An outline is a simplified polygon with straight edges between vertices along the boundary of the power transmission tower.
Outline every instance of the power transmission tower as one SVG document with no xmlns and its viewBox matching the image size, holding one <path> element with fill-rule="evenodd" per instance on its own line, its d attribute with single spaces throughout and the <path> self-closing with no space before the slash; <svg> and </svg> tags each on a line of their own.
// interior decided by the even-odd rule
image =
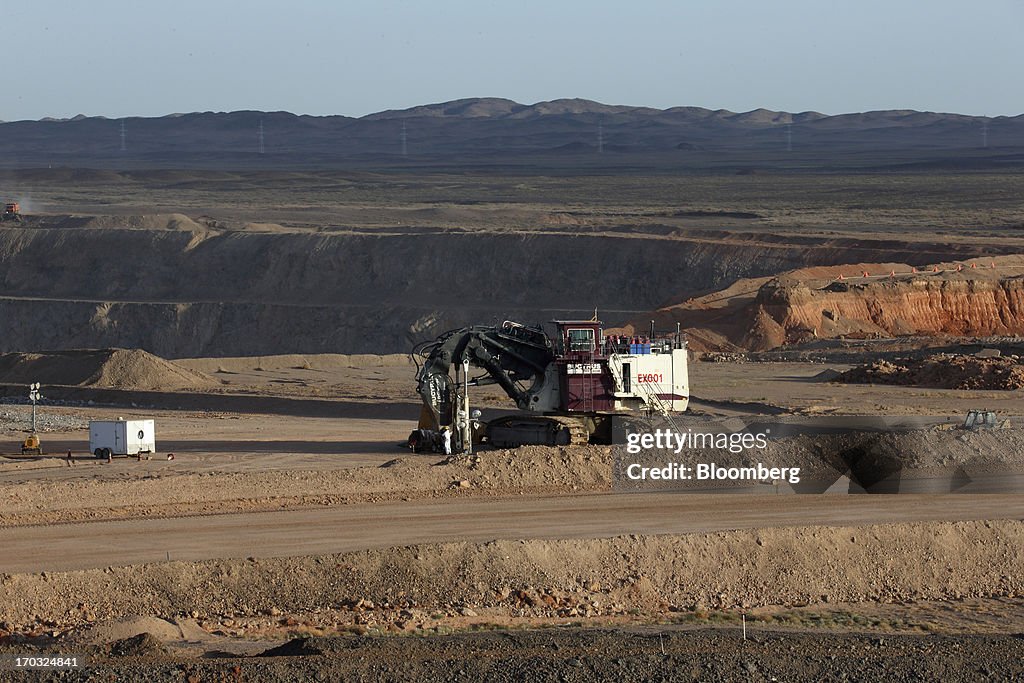
<svg viewBox="0 0 1024 683">
<path fill-rule="evenodd" d="M 262 119 L 259 121 L 258 134 L 258 138 L 259 154 L 262 155 L 265 153 L 264 134 L 264 129 Z"/>
<path fill-rule="evenodd" d="M 407 131 L 406 124 L 403 120 L 401 134 L 401 153 L 403 157 L 407 155 Z"/>
<path fill-rule="evenodd" d="M 982 124 L 982 144 L 983 148 L 988 148 L 988 123 L 987 121 Z"/>
<path fill-rule="evenodd" d="M 598 141 L 597 139 L 598 147 L 598 153 L 601 154 L 603 153 L 603 147 L 604 143 L 603 134 L 603 122 L 599 120 L 598 129 Z"/>
<path fill-rule="evenodd" d="M 122 152 L 126 151 L 126 131 L 125 122 L 122 120 L 120 123 L 120 151 Z"/>
<path fill-rule="evenodd" d="M 787 152 L 792 152 L 792 124 L 788 122 L 786 127 L 787 141 Z"/>
</svg>

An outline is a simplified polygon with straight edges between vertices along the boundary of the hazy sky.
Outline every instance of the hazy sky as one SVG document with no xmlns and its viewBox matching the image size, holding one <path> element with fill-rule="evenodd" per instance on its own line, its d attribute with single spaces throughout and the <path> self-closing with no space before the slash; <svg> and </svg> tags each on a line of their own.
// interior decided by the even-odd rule
<svg viewBox="0 0 1024 683">
<path fill-rule="evenodd" d="M 247 109 L 354 115 L 467 97 L 498 96 L 525 103 L 578 96 L 607 103 L 663 107 L 688 105 L 744 111 L 760 107 L 792 111 L 817 110 L 829 114 L 876 109 L 906 108 L 985 115 L 1024 114 L 1021 44 L 1024 33 L 1024 4 L 1019 0 L 823 0 L 809 1 L 719 0 L 549 1 L 435 0 L 430 2 L 260 1 L 177 0 L 162 2 L 7 0 L 3 6 L 1 54 L 5 95 L 0 101 L 0 120 L 87 115 L 122 116 Z"/>
</svg>

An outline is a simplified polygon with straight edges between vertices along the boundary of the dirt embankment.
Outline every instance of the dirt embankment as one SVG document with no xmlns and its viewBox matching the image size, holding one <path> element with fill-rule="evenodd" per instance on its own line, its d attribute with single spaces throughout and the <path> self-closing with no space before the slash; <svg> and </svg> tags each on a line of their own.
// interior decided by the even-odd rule
<svg viewBox="0 0 1024 683">
<path fill-rule="evenodd" d="M 408 354 L 283 354 L 255 356 L 176 359 L 174 365 L 209 374 L 288 369 L 336 369 L 390 367 L 405 367 L 413 365 L 413 361 Z"/>
<path fill-rule="evenodd" d="M 694 350 L 765 350 L 822 339 L 855 338 L 884 338 L 901 336 L 964 337 L 1024 335 L 1024 256 L 1014 255 L 981 260 L 966 264 L 950 264 L 920 269 L 904 264 L 888 263 L 802 269 L 767 278 L 740 280 L 724 290 L 656 311 L 655 319 L 659 329 L 671 329 L 678 321 L 686 330 Z"/>
<path fill-rule="evenodd" d="M 869 526 L 764 529 L 681 536 L 635 536 L 590 540 L 539 540 L 433 544 L 312 557 L 165 563 L 122 568 L 0 577 L 5 631 L 55 630 L 138 614 L 171 618 L 186 615 L 213 629 L 250 633 L 276 626 L 284 614 L 298 614 L 310 627 L 327 630 L 354 627 L 417 631 L 449 613 L 484 623 L 497 619 L 602 617 L 632 613 L 653 616 L 678 611 L 842 602 L 893 602 L 1021 595 L 1024 590 L 1024 525 L 1018 520 Z"/>
<path fill-rule="evenodd" d="M 0 485 L 0 527 L 108 519 L 131 519 L 270 510 L 316 506 L 458 496 L 493 496 L 607 490 L 612 486 L 613 457 L 609 447 L 585 446 L 556 448 L 526 447 L 515 450 L 487 451 L 477 456 L 455 456 L 439 463 L 439 457 L 410 456 L 398 458 L 381 467 L 323 471 L 275 471 L 217 474 L 187 473 L 113 481 L 93 480 L 37 480 Z"/>
<path fill-rule="evenodd" d="M 948 258 L 951 250 L 966 257 L 980 254 L 981 246 L 803 237 L 721 231 L 577 232 L 563 228 L 526 232 L 440 230 L 412 227 L 359 231 L 338 228 L 294 231 L 226 230 L 176 215 L 52 219 L 44 225 L 5 229 L 0 234 L 0 278 L 5 284 L 0 313 L 7 323 L 2 351 L 121 346 L 143 348 L 168 358 L 286 353 L 399 353 L 450 328 L 514 318 L 533 323 L 560 316 L 590 316 L 596 307 L 609 325 L 702 291 L 715 290 L 739 278 L 767 276 L 809 265 L 881 260 L 883 255 L 913 263 Z M 587 283 L 587 287 L 566 287 L 566 282 Z"/>
<path fill-rule="evenodd" d="M 379 466 L 320 471 L 303 470 L 215 473 L 189 471 L 187 454 L 174 461 L 179 471 L 130 475 L 115 480 L 98 478 L 42 479 L 0 483 L 0 527 L 102 520 L 160 518 L 440 498 L 493 497 L 607 491 L 615 488 L 652 490 L 710 486 L 707 482 L 629 482 L 623 471 L 631 463 L 660 467 L 687 456 L 653 450 L 634 456 L 626 454 L 623 447 L 585 446 L 555 448 L 532 446 L 511 450 L 483 450 L 474 456 L 404 456 Z M 1019 468 L 1024 460 L 1024 429 L 1010 429 L 971 431 L 914 431 L 894 433 L 855 432 L 818 436 L 801 435 L 769 441 L 768 448 L 737 453 L 722 449 L 701 450 L 702 457 L 724 467 L 744 467 L 762 463 L 767 467 L 800 467 L 803 478 L 833 481 L 848 471 L 868 483 L 904 469 L 940 469 L 960 466 L 981 471 Z M 717 486 L 725 488 L 735 485 L 723 481 Z"/>
</svg>

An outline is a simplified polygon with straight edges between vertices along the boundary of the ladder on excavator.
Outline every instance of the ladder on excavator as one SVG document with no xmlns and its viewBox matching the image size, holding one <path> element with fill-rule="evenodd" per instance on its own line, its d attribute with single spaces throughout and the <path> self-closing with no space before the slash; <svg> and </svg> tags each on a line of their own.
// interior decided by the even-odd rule
<svg viewBox="0 0 1024 683">
<path fill-rule="evenodd" d="M 580 401 L 583 412 L 594 412 L 594 378 L 591 372 L 594 367 L 594 351 L 592 347 L 588 354 L 587 353 L 582 365 L 584 372 L 579 375 L 581 379 L 580 394 Z"/>
<path fill-rule="evenodd" d="M 678 426 L 672 416 L 669 406 L 659 397 L 657 393 L 664 393 L 660 385 L 655 382 L 648 382 L 642 383 L 636 382 L 634 391 L 642 396 L 644 404 L 643 411 L 648 418 L 652 417 L 656 414 L 664 418 L 673 430 L 679 432 Z M 614 363 L 609 363 L 609 369 L 614 379 L 619 386 L 624 386 L 624 380 L 622 374 L 622 368 Z"/>
<path fill-rule="evenodd" d="M 677 425 L 668 406 L 657 394 L 664 393 L 660 385 L 655 382 L 647 382 L 645 383 L 638 383 L 637 386 L 644 398 L 645 406 L 645 411 L 648 415 L 648 417 L 652 417 L 656 414 L 664 418 L 674 431 L 678 432 L 679 430 Z"/>
</svg>

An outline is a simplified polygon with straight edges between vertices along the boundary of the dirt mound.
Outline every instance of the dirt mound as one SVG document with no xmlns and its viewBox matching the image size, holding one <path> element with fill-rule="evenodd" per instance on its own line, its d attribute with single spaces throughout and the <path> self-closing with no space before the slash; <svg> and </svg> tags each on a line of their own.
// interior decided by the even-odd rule
<svg viewBox="0 0 1024 683">
<path fill-rule="evenodd" d="M 259 653 L 258 657 L 268 657 L 285 656 L 289 657 L 300 656 L 322 655 L 323 651 L 318 648 L 313 646 L 310 638 L 295 638 L 279 646 L 274 647 Z"/>
<path fill-rule="evenodd" d="M 130 389 L 176 389 L 197 388 L 218 384 L 213 378 L 183 367 L 139 349 L 116 349 L 111 351 L 107 359 L 89 379 L 86 384 L 96 386 Z"/>
<path fill-rule="evenodd" d="M 186 368 L 139 349 L 101 349 L 97 350 L 74 350 L 44 353 L 12 353 L 0 354 L 0 383 L 23 384 L 34 382 L 53 385 L 84 386 L 138 390 L 167 390 L 196 389 L 218 385 L 217 380 L 203 373 Z"/>
<path fill-rule="evenodd" d="M 757 306 L 754 311 L 753 320 L 749 330 L 740 342 L 740 347 L 755 350 L 761 350 L 779 347 L 787 342 L 787 332 L 783 325 L 770 316 L 762 306 Z"/>
<path fill-rule="evenodd" d="M 116 657 L 136 657 L 160 655 L 165 655 L 166 651 L 161 642 L 150 633 L 143 633 L 132 637 L 117 641 L 111 644 L 109 650 L 110 655 Z"/>
<path fill-rule="evenodd" d="M 818 373 L 812 377 L 812 381 L 819 382 L 831 382 L 838 381 L 842 374 L 842 372 L 832 368 L 826 368 L 826 369 Z"/>
<path fill-rule="evenodd" d="M 985 390 L 1016 390 L 1024 388 L 1024 365 L 1017 359 L 1010 357 L 979 358 L 975 356 L 934 355 L 923 359 L 898 359 L 894 362 L 882 360 L 846 371 L 839 376 L 838 381 L 849 383 L 868 383 L 952 389 Z"/>
<path fill-rule="evenodd" d="M 129 615 L 94 624 L 74 635 L 75 643 L 85 645 L 105 645 L 113 643 L 126 643 L 131 639 L 146 635 L 148 641 L 157 644 L 184 639 L 182 630 L 172 622 L 162 618 L 151 616 Z M 88 605 L 83 605 L 83 616 L 92 616 Z"/>
</svg>

